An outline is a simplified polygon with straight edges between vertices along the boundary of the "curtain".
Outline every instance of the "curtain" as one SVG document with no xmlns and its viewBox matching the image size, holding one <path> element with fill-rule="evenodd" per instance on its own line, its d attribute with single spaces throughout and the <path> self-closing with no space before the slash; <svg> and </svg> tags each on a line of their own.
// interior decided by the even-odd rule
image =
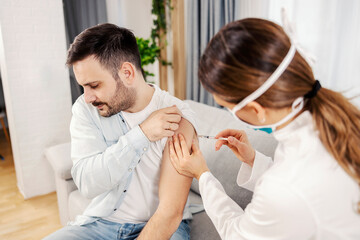
<svg viewBox="0 0 360 240">
<path fill-rule="evenodd" d="M 186 10 L 188 15 L 186 39 L 187 51 L 186 55 L 187 63 L 187 75 L 186 91 L 187 95 L 186 98 L 189 99 L 210 105 L 215 106 L 216 104 L 211 95 L 201 85 L 198 79 L 197 72 L 200 58 L 209 41 L 220 29 L 223 26 L 230 22 L 235 20 L 235 12 L 236 7 L 235 4 L 236 0 L 192 0 L 187 3 L 187 8 Z"/>
<path fill-rule="evenodd" d="M 349 98 L 360 96 L 360 0 L 349 0 L 345 1 L 337 0 L 294 0 L 290 1 L 286 0 L 271 0 L 269 4 L 269 19 L 281 24 L 280 8 L 284 7 L 288 12 L 289 17 L 296 29 L 298 39 L 301 46 L 315 56 L 316 62 L 313 68 L 314 75 L 321 83 L 324 87 L 341 92 Z M 360 97 L 358 97 L 352 100 L 354 104 L 360 107 Z"/>
<path fill-rule="evenodd" d="M 91 27 L 98 24 L 107 22 L 106 0 L 63 0 L 64 13 L 67 43 L 68 48 L 72 42 L 77 35 L 87 28 Z M 83 89 L 77 83 L 71 67 L 69 71 L 70 75 L 71 92 L 72 98 L 73 104 L 79 96 L 83 93 Z"/>
<path fill-rule="evenodd" d="M 0 72 L 0 112 L 5 109 L 5 103 L 3 90 L 2 81 L 1 74 L 1 70 Z"/>
</svg>

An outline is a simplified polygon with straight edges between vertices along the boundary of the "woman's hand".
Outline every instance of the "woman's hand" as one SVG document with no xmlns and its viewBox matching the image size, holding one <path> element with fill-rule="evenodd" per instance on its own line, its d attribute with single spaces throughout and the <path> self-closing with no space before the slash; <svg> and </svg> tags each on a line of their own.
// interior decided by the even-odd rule
<svg viewBox="0 0 360 240">
<path fill-rule="evenodd" d="M 199 180 L 201 174 L 209 170 L 207 166 L 206 162 L 199 148 L 198 140 L 196 134 L 194 137 L 191 148 L 193 154 L 190 154 L 187 145 L 183 136 L 180 133 L 179 136 L 173 136 L 173 139 L 169 141 L 170 157 L 172 163 L 177 172 L 183 175 L 190 177 L 194 177 Z"/>
<path fill-rule="evenodd" d="M 217 138 L 221 137 L 228 138 L 227 142 L 226 140 L 218 140 L 215 145 L 215 150 L 217 151 L 222 147 L 220 146 L 225 145 L 229 147 L 233 152 L 239 160 L 246 163 L 251 166 L 253 166 L 255 155 L 255 151 L 252 147 L 245 132 L 246 131 L 241 130 L 227 129 L 218 133 L 215 137 L 216 138 Z"/>
</svg>

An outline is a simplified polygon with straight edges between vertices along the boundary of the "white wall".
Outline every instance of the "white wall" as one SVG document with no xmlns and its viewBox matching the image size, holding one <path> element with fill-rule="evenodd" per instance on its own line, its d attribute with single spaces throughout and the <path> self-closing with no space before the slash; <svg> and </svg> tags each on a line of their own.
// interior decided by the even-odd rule
<svg viewBox="0 0 360 240">
<path fill-rule="evenodd" d="M 0 63 L 10 131 L 18 185 L 19 189 L 26 198 L 51 192 L 55 190 L 53 173 L 48 163 L 44 158 L 44 148 L 70 140 L 69 131 L 69 124 L 71 116 L 71 97 L 68 70 L 64 65 L 66 58 L 66 42 L 62 0 L 39 0 L 35 1 L 23 0 L 1 0 L 0 15 Z"/>
<path fill-rule="evenodd" d="M 270 0 L 269 18 L 279 23 L 281 18 L 280 11 L 281 7 L 285 7 L 289 14 L 289 18 L 293 23 L 296 28 L 298 40 L 302 47 L 310 53 L 316 58 L 316 62 L 313 67 L 315 77 L 320 81 L 323 86 L 333 90 L 343 92 L 345 96 L 349 97 L 360 96 L 360 11 L 360 1 L 356 0 L 349 0 L 345 1 L 339 0 L 294 0 L 290 1 L 286 0 Z M 360 108 L 360 97 L 352 101 Z"/>
<path fill-rule="evenodd" d="M 153 17 L 151 13 L 152 7 L 152 0 L 106 0 L 107 8 L 107 13 L 109 22 L 132 30 L 137 37 L 148 38 L 151 36 L 151 29 L 153 25 Z M 155 84 L 159 85 L 159 64 L 157 60 L 153 65 L 144 67 L 146 70 L 155 74 L 155 77 L 149 77 L 147 81 L 155 82 Z M 167 50 L 168 54 L 168 61 L 172 61 L 172 54 L 168 51 L 172 51 L 172 47 L 168 46 Z M 171 67 L 169 67 L 168 78 L 172 80 L 173 73 Z M 173 90 L 173 80 L 169 84 L 169 89 L 171 93 Z M 168 38 L 168 43 L 172 43 L 171 42 Z"/>
</svg>

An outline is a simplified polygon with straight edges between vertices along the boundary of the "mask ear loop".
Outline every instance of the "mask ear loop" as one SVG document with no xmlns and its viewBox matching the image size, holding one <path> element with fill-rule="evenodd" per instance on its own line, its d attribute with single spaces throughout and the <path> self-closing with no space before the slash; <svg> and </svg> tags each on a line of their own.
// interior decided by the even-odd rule
<svg viewBox="0 0 360 240">
<path fill-rule="evenodd" d="M 278 122 L 272 126 L 271 127 L 273 131 L 275 131 L 277 127 L 283 124 L 288 121 L 294 117 L 303 109 L 304 105 L 304 99 L 303 97 L 299 97 L 293 102 L 292 106 L 292 110 L 290 114 L 289 114 Z"/>
</svg>

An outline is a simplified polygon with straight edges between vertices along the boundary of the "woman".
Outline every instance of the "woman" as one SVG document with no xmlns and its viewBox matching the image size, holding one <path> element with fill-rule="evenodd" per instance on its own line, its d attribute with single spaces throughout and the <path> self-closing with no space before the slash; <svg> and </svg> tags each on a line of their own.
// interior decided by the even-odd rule
<svg viewBox="0 0 360 240">
<path fill-rule="evenodd" d="M 249 187 L 253 186 L 254 195 L 252 201 L 244 210 L 228 197 L 220 183 L 210 172 L 195 140 L 190 155 L 182 136 L 176 137 L 169 144 L 172 163 L 179 173 L 198 179 L 205 210 L 214 224 L 222 239 L 360 239 L 360 190 L 360 111 L 339 93 L 321 87 L 320 83 L 315 80 L 310 66 L 299 53 L 294 45 L 281 27 L 269 21 L 258 19 L 245 19 L 227 24 L 212 38 L 199 63 L 199 78 L 204 87 L 212 94 L 217 103 L 229 109 L 237 119 L 245 122 L 251 128 L 272 132 L 279 143 L 272 163 L 253 150 L 244 132 L 236 130 L 224 130 L 215 137 L 224 137 L 228 140 L 217 140 L 215 150 L 226 144 L 243 163 L 238 176 L 238 184 Z"/>
</svg>

